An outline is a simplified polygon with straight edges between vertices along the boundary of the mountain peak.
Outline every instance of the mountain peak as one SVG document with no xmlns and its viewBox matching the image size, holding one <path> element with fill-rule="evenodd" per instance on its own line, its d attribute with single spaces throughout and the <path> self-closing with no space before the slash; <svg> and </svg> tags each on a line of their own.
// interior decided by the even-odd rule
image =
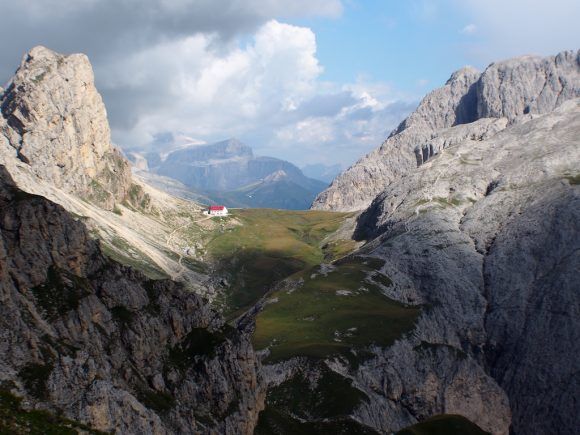
<svg viewBox="0 0 580 435">
<path fill-rule="evenodd" d="M 18 160 L 26 164 L 35 175 L 63 190 L 93 199 L 106 208 L 112 208 L 115 202 L 123 199 L 127 193 L 131 180 L 130 169 L 127 162 L 111 145 L 110 130 L 103 101 L 95 87 L 92 66 L 84 54 L 61 55 L 43 46 L 37 46 L 24 56 L 20 66 L 0 99 L 0 140 L 0 144 L 7 144 L 0 147 L 0 160 L 15 153 Z"/>
<path fill-rule="evenodd" d="M 468 81 L 472 82 L 478 78 L 482 74 L 479 70 L 471 66 L 465 66 L 452 73 L 446 84 L 450 84 L 459 81 Z"/>
<path fill-rule="evenodd" d="M 346 211 L 360 210 L 369 206 L 372 200 L 392 183 L 399 179 L 451 144 L 475 136 L 479 141 L 496 133 L 507 125 L 525 120 L 528 114 L 540 115 L 550 112 L 566 101 L 580 96 L 580 50 L 563 52 L 555 56 L 542 57 L 526 56 L 490 64 L 482 74 L 468 66 L 453 73 L 445 85 L 431 92 L 423 98 L 416 110 L 406 118 L 379 148 L 364 157 L 336 178 L 328 189 L 321 193 L 313 204 L 313 208 Z M 471 131 L 467 125 L 480 121 Z M 451 133 L 445 131 L 455 128 Z M 456 127 L 464 125 L 464 129 Z"/>
</svg>

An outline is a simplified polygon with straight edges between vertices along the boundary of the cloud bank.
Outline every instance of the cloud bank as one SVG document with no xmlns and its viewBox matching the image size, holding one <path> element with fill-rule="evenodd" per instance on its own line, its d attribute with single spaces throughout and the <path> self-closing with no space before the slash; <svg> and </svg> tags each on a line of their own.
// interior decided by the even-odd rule
<svg viewBox="0 0 580 435">
<path fill-rule="evenodd" d="M 257 152 L 290 159 L 300 164 L 319 162 L 349 164 L 378 145 L 416 103 L 388 83 L 375 80 L 362 76 L 348 83 L 323 81 L 324 66 L 318 58 L 316 36 L 309 27 L 289 24 L 311 19 L 339 20 L 342 15 L 366 4 L 357 0 L 180 0 L 0 0 L 2 23 L 0 27 L 0 85 L 8 79 L 26 51 L 38 43 L 63 53 L 84 52 L 89 56 L 95 69 L 97 86 L 105 98 L 115 142 L 123 147 L 148 146 L 166 147 L 171 145 L 171 137 L 188 137 L 195 141 L 215 141 L 235 136 L 253 146 Z M 535 0 L 500 1 L 414 0 L 405 5 L 408 13 L 416 17 L 417 33 L 428 23 L 445 22 L 451 11 L 462 11 L 455 28 L 458 40 L 449 49 L 450 54 L 460 46 L 479 65 L 504 57 L 527 53 L 552 54 L 580 40 L 580 27 L 576 22 L 580 12 L 580 3 L 573 0 L 552 0 L 549 4 Z M 422 92 L 439 84 L 429 79 L 428 66 L 418 57 L 417 69 L 427 69 L 415 87 Z M 404 40 L 400 42 L 401 52 L 388 53 L 389 57 L 407 56 Z M 385 1 L 385 20 L 397 19 L 388 15 L 392 7 Z"/>
<path fill-rule="evenodd" d="M 390 104 L 394 99 L 381 85 L 358 83 L 349 84 L 324 83 L 319 79 L 323 69 L 316 56 L 316 37 L 309 28 L 285 24 L 284 19 L 322 16 L 333 20 L 343 13 L 341 0 L 300 0 L 289 2 L 278 0 L 76 0 L 23 0 L 2 5 L 5 26 L 0 27 L 0 39 L 18 41 L 0 48 L 3 61 L 0 76 L 6 80 L 24 52 L 39 43 L 61 52 L 86 52 L 95 68 L 97 86 L 105 98 L 115 142 L 124 147 L 152 145 L 167 146 L 167 141 L 161 143 L 155 138 L 182 135 L 199 140 L 212 141 L 234 136 L 240 137 L 261 152 L 292 159 L 300 163 L 317 161 L 349 163 L 379 143 L 409 109 L 405 104 Z"/>
</svg>

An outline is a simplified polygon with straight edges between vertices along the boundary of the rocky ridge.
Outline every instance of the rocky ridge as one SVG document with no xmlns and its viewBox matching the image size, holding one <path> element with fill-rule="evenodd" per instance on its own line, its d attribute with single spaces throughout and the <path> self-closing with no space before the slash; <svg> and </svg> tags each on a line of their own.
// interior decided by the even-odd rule
<svg viewBox="0 0 580 435">
<path fill-rule="evenodd" d="M 107 432 L 152 434 L 179 433 L 251 433 L 262 401 L 259 366 L 247 336 L 225 325 L 200 297 L 185 290 L 182 285 L 169 281 L 151 281 L 136 271 L 111 261 L 102 255 L 98 243 L 90 238 L 83 224 L 75 220 L 61 207 L 41 197 L 25 193 L 16 187 L 5 168 L 0 165 L 0 296 L 2 300 L 0 323 L 0 380 L 1 388 L 24 398 L 26 407 L 49 410 Z"/>
<path fill-rule="evenodd" d="M 102 207 L 109 209 L 126 199 L 131 185 L 131 175 L 128 163 L 111 144 L 109 127 L 103 102 L 94 85 L 93 71 L 88 58 L 83 54 L 61 55 L 40 46 L 32 49 L 25 57 L 1 98 L 0 139 L 1 154 L 6 155 L 12 154 L 29 166 L 34 175 L 62 190 L 90 199 Z"/>
<path fill-rule="evenodd" d="M 471 68 L 464 68 L 453 74 L 445 86 L 432 92 L 424 98 L 416 110 L 406 119 L 399 126 L 381 146 L 360 160 L 336 178 L 328 189 L 319 194 L 311 208 L 344 211 L 363 210 L 391 183 L 406 175 L 443 147 L 463 139 L 448 137 L 456 131 L 448 128 L 485 118 L 506 119 L 505 125 L 516 123 L 530 115 L 548 113 L 567 100 L 580 96 L 580 52 L 567 51 L 551 57 L 539 57 L 527 56 L 491 64 L 482 74 Z M 447 139 L 440 138 L 442 132 L 447 132 Z"/>
<path fill-rule="evenodd" d="M 431 306 L 422 315 L 412 336 L 381 352 L 354 375 L 359 385 L 382 397 L 359 410 L 362 421 L 385 430 L 391 430 L 411 415 L 422 419 L 435 411 L 462 414 L 492 433 L 506 433 L 509 425 L 512 433 L 574 433 L 580 409 L 572 397 L 580 388 L 577 378 L 580 326 L 578 314 L 580 307 L 575 275 L 579 267 L 580 237 L 580 191 L 578 185 L 580 154 L 580 99 L 575 99 L 561 104 L 555 111 L 511 125 L 488 139 L 469 138 L 446 148 L 415 171 L 392 183 L 359 218 L 357 237 L 372 240 L 362 251 L 386 261 L 385 270 L 394 283 L 387 293 L 398 300 L 419 302 Z M 495 121 L 482 118 L 471 126 L 476 129 Z M 466 364 L 470 367 L 468 376 L 459 375 L 458 369 Z M 446 384 L 455 376 L 463 379 Z M 384 423 L 375 419 L 384 415 Z"/>
<path fill-rule="evenodd" d="M 155 277 L 170 277 L 187 282 L 190 288 L 211 298 L 214 292 L 203 275 L 182 265 L 181 260 L 184 246 L 193 244 L 192 240 L 174 240 L 173 233 L 176 228 L 195 226 L 195 222 L 202 218 L 201 207 L 195 203 L 178 199 L 148 185 L 137 176 L 132 176 L 128 161 L 111 145 L 109 126 L 103 102 L 94 85 L 92 68 L 86 56 L 81 54 L 61 55 L 43 47 L 35 47 L 26 55 L 8 87 L 0 97 L 0 164 L 4 165 L 19 188 L 29 193 L 41 195 L 60 205 L 83 220 L 93 234 L 104 240 L 103 248 L 117 259 L 138 268 Z"/>
</svg>

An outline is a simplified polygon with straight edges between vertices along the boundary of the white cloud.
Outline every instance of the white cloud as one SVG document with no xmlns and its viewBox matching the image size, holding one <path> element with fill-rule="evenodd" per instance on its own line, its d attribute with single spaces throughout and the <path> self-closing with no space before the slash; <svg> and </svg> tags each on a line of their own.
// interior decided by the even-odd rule
<svg viewBox="0 0 580 435">
<path fill-rule="evenodd" d="M 477 32 L 477 26 L 474 24 L 472 22 L 461 29 L 460 33 L 467 35 L 471 35 Z"/>
<path fill-rule="evenodd" d="M 115 142 L 122 146 L 141 146 L 151 143 L 168 147 L 171 141 L 214 141 L 237 135 L 260 153 L 286 158 L 302 163 L 319 161 L 349 163 L 379 144 L 409 109 L 407 104 L 393 104 L 394 96 L 389 86 L 360 78 L 354 84 L 342 85 L 320 81 L 322 69 L 317 57 L 315 35 L 309 28 L 285 24 L 283 19 L 321 16 L 334 18 L 343 14 L 343 2 L 339 0 L 298 0 L 291 2 L 280 0 L 79 0 L 72 3 L 68 0 L 23 0 L 2 3 L 3 24 L 0 28 L 0 39 L 13 41 L 0 47 L 0 82 L 9 77 L 24 52 L 39 43 L 61 52 L 84 52 L 89 56 L 95 70 L 97 86 L 106 103 Z M 427 19 L 435 12 L 433 0 L 423 0 L 416 3 L 421 17 Z"/>
<path fill-rule="evenodd" d="M 156 93 L 164 97 L 155 104 L 141 105 L 137 122 L 128 129 L 123 125 L 117 126 L 115 133 L 125 141 L 135 144 L 141 143 L 162 131 L 185 131 L 197 137 L 220 135 L 240 135 L 276 114 L 297 106 L 314 92 L 316 80 L 322 70 L 315 55 L 316 51 L 315 37 L 310 29 L 286 24 L 273 20 L 259 28 L 250 44 L 245 47 L 234 46 L 224 52 L 212 50 L 212 36 L 199 35 L 157 45 L 122 59 L 99 72 L 108 93 L 134 88 L 138 94 L 146 95 L 149 87 L 156 86 Z"/>
<path fill-rule="evenodd" d="M 199 35 L 163 43 L 121 59 L 97 72 L 108 86 L 105 90 L 108 95 L 133 90 L 140 103 L 129 106 L 131 99 L 121 99 L 129 102 L 124 110 L 135 118 L 129 123 L 114 124 L 113 132 L 116 142 L 128 146 L 145 145 L 165 132 L 182 133 L 199 140 L 212 141 L 234 136 L 247 140 L 260 153 L 287 158 L 298 163 L 320 160 L 332 162 L 350 163 L 362 154 L 377 146 L 408 110 L 408 105 L 393 105 L 396 96 L 385 83 L 370 82 L 362 76 L 353 84 L 339 85 L 319 81 L 322 70 L 316 55 L 316 37 L 310 29 L 271 20 L 259 28 L 250 41 L 243 45 L 237 42 L 215 51 L 213 36 Z M 157 97 L 149 102 L 142 99 L 150 95 Z M 154 86 L 155 92 L 147 93 Z"/>
</svg>

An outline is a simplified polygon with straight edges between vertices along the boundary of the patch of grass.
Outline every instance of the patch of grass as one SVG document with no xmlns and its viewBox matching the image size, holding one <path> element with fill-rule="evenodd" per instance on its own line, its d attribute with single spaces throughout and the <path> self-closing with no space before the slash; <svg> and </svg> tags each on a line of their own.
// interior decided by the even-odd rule
<svg viewBox="0 0 580 435">
<path fill-rule="evenodd" d="M 0 434 L 62 435 L 76 435 L 80 433 L 96 435 L 105 435 L 104 432 L 97 431 L 85 425 L 45 411 L 37 410 L 26 410 L 22 409 L 21 404 L 22 399 L 17 397 L 5 389 L 0 389 Z"/>
<path fill-rule="evenodd" d="M 151 198 L 143 189 L 140 185 L 132 183 L 130 187 L 127 194 L 127 202 L 132 206 L 140 210 L 146 210 L 149 206 L 151 202 Z"/>
<path fill-rule="evenodd" d="M 197 358 L 202 357 L 206 357 L 210 358 L 214 357 L 218 346 L 225 342 L 231 331 L 231 327 L 225 326 L 223 331 L 211 332 L 204 328 L 194 328 L 185 338 L 182 342 L 170 348 L 168 352 L 168 363 L 172 366 L 182 370 L 186 369 L 194 364 Z"/>
<path fill-rule="evenodd" d="M 47 73 L 47 71 L 44 71 L 36 76 L 32 79 L 33 83 L 38 84 L 43 80 Z"/>
<path fill-rule="evenodd" d="M 202 274 L 207 273 L 207 266 L 203 263 L 199 261 L 192 258 L 187 257 L 183 257 L 182 260 L 182 265 L 195 272 L 201 273 Z"/>
<path fill-rule="evenodd" d="M 414 350 L 418 350 L 424 352 L 436 352 L 440 348 L 444 348 L 448 350 L 454 354 L 457 360 L 464 360 L 467 358 L 467 354 L 462 350 L 450 345 L 443 343 L 430 343 L 425 341 L 421 341 L 419 345 L 414 348 Z"/>
<path fill-rule="evenodd" d="M 569 183 L 572 185 L 579 185 L 580 183 L 580 173 L 574 176 L 570 175 L 564 177 L 569 181 Z"/>
<path fill-rule="evenodd" d="M 103 187 L 99 181 L 92 179 L 89 185 L 89 192 L 86 199 L 90 202 L 100 206 L 108 202 L 112 199 L 112 194 Z"/>
<path fill-rule="evenodd" d="M 461 156 L 460 159 L 460 163 L 466 165 L 478 166 L 481 165 L 481 161 L 479 160 L 477 160 L 469 159 L 463 156 Z"/>
<path fill-rule="evenodd" d="M 142 388 L 137 390 L 137 397 L 146 407 L 151 409 L 161 414 L 165 413 L 172 409 L 175 405 L 175 398 L 169 394 L 162 392 Z"/>
<path fill-rule="evenodd" d="M 134 317 L 134 313 L 129 310 L 123 306 L 116 306 L 111 309 L 111 313 L 114 319 L 123 325 L 127 325 L 130 324 Z"/>
<path fill-rule="evenodd" d="M 396 435 L 489 435 L 489 433 L 484 431 L 475 424 L 464 417 L 459 415 L 445 414 L 433 417 L 397 432 Z"/>
<path fill-rule="evenodd" d="M 36 301 L 37 305 L 47 320 L 53 321 L 72 310 L 77 309 L 81 299 L 92 292 L 91 286 L 89 282 L 86 278 L 79 277 L 71 273 L 51 265 L 47 272 L 47 277 L 45 283 L 31 289 Z"/>
<path fill-rule="evenodd" d="M 384 273 L 377 272 L 371 275 L 371 279 L 376 282 L 383 285 L 383 286 L 388 287 L 392 286 L 393 282 L 392 281 L 388 276 L 383 274 Z"/>
<path fill-rule="evenodd" d="M 331 261 L 345 256 L 353 252 L 357 248 L 357 243 L 353 240 L 349 239 L 347 240 L 339 240 L 330 242 L 322 246 L 325 261 Z"/>
<path fill-rule="evenodd" d="M 303 422 L 283 412 L 271 407 L 267 407 L 260 413 L 257 426 L 254 431 L 254 435 L 293 435 L 297 434 L 304 435 L 376 435 L 378 432 L 349 418 L 335 419 L 331 421 Z"/>
<path fill-rule="evenodd" d="M 22 380 L 26 389 L 30 395 L 40 400 L 44 400 L 48 398 L 48 393 L 46 383 L 53 369 L 53 363 L 40 364 L 34 363 L 29 363 L 20 370 L 18 374 Z"/>
<path fill-rule="evenodd" d="M 133 268 L 142 272 L 148 277 L 152 279 L 166 279 L 170 277 L 152 261 L 142 253 L 137 253 L 134 248 L 121 238 L 114 237 L 110 243 L 103 240 L 101 240 L 100 246 L 104 255 L 117 262 Z"/>
<path fill-rule="evenodd" d="M 267 401 L 269 406 L 279 409 L 283 409 L 288 414 L 307 420 L 323 419 L 343 416 L 347 416 L 351 413 L 364 401 L 369 401 L 368 397 L 363 392 L 352 386 L 352 381 L 329 369 L 323 364 L 318 364 L 320 375 L 315 382 L 311 382 L 305 374 L 301 372 L 271 390 L 268 395 Z"/>
<path fill-rule="evenodd" d="M 324 239 L 338 229 L 346 217 L 351 214 L 319 211 L 296 211 L 264 209 L 247 209 L 245 210 L 233 210 L 230 218 L 236 218 L 242 224 L 232 228 L 216 231 L 207 245 L 208 252 L 216 267 L 218 274 L 227 276 L 231 284 L 227 297 L 226 314 L 233 316 L 248 309 L 276 283 L 299 271 L 307 269 L 328 259 L 328 248 L 326 254 L 321 246 Z M 348 248 L 346 244 L 335 247 L 337 254 L 344 254 Z"/>
<path fill-rule="evenodd" d="M 367 276 L 383 266 L 382 260 L 358 257 L 351 257 L 336 262 L 337 269 L 330 272 L 325 276 L 318 273 L 318 268 L 299 274 L 304 281 L 302 286 L 291 292 L 281 290 L 272 294 L 272 298 L 277 298 L 277 302 L 266 305 L 256 318 L 256 327 L 253 337 L 254 346 L 258 349 L 270 348 L 270 353 L 266 361 L 278 361 L 297 356 L 307 356 L 315 358 L 323 358 L 335 354 L 347 354 L 352 349 L 363 349 L 371 345 L 388 346 L 403 334 L 413 328 L 420 309 L 416 307 L 406 306 L 384 296 L 378 287 L 367 281 Z"/>
</svg>

